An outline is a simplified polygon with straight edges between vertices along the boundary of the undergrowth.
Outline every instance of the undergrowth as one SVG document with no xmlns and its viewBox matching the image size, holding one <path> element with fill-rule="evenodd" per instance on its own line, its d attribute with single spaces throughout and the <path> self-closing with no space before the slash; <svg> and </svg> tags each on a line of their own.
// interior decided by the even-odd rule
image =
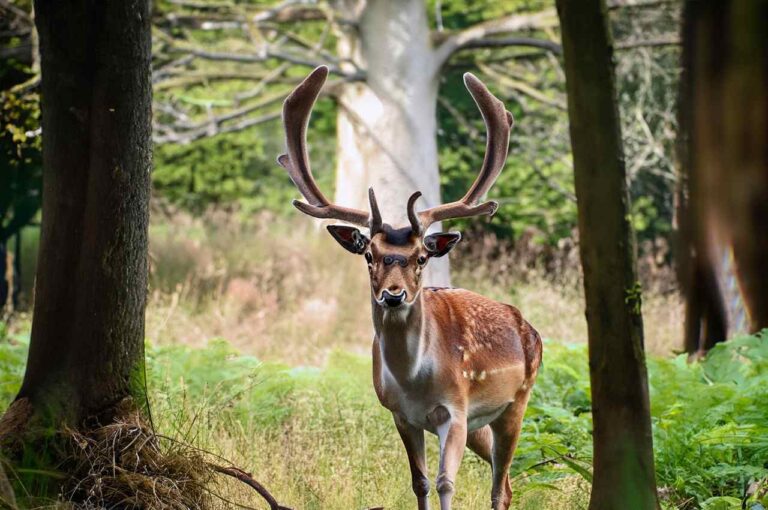
<svg viewBox="0 0 768 510">
<path fill-rule="evenodd" d="M 185 346 L 148 346 L 148 374 L 155 426 L 164 436 L 227 458 L 256 475 L 283 503 L 298 509 L 365 508 L 376 506 L 410 508 L 413 504 L 406 458 L 389 415 L 377 402 L 371 385 L 369 357 L 336 350 L 323 368 L 291 367 L 242 355 L 221 339 L 199 349 Z M 665 508 L 736 509 L 768 504 L 765 481 L 768 476 L 768 354 L 768 332 L 760 336 L 743 336 L 717 346 L 703 363 L 688 364 L 682 356 L 670 359 L 652 358 L 648 361 L 657 475 Z M 544 362 L 528 411 L 512 471 L 516 508 L 586 508 L 590 480 L 591 426 L 586 346 L 546 342 Z M 490 492 L 490 468 L 468 451 L 458 478 L 456 502 L 459 508 L 485 508 Z M 28 339 L 16 333 L 0 341 L 0 404 L 8 404 L 19 387 Z M 234 485 L 227 489 L 227 499 L 258 505 L 249 489 Z M 429 456 L 432 476 L 436 465 L 436 441 L 430 440 Z"/>
</svg>

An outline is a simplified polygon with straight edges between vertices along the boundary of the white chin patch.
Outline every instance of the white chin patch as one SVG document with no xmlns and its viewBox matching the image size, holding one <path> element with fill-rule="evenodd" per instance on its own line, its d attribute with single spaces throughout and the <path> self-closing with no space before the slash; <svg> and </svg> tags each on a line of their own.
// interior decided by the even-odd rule
<svg viewBox="0 0 768 510">
<path fill-rule="evenodd" d="M 405 302 L 396 308 L 392 308 L 385 305 L 382 307 L 384 311 L 384 321 L 401 321 L 405 320 L 408 314 L 411 304 Z"/>
</svg>

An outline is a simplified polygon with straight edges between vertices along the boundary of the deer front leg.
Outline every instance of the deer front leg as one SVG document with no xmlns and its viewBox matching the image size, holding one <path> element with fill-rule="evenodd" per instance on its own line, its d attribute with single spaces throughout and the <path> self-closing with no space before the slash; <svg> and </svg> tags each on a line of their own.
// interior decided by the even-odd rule
<svg viewBox="0 0 768 510">
<path fill-rule="evenodd" d="M 423 430 L 412 426 L 399 416 L 393 413 L 394 421 L 407 453 L 411 474 L 413 491 L 417 498 L 418 506 L 418 510 L 429 510 L 428 494 L 430 489 L 427 473 L 424 434 Z"/>
<path fill-rule="evenodd" d="M 436 481 L 436 489 L 439 495 L 441 510 L 450 510 L 452 498 L 454 493 L 455 478 L 461 462 L 467 441 L 467 426 L 466 419 L 463 413 L 457 413 L 453 415 L 443 406 L 439 406 L 428 415 L 428 419 L 438 435 L 440 446 L 440 455 L 439 472 Z"/>
</svg>

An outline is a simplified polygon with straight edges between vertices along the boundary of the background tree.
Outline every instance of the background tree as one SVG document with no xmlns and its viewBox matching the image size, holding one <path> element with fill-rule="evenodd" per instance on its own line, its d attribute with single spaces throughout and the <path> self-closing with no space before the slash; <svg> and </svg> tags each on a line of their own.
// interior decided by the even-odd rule
<svg viewBox="0 0 768 510">
<path fill-rule="evenodd" d="M 768 241 L 762 233 L 768 228 L 768 151 L 765 142 L 768 131 L 768 43 L 765 38 L 768 27 L 768 2 L 689 2 L 685 4 L 684 27 L 683 75 L 680 92 L 680 114 L 683 131 L 679 146 L 685 179 L 680 191 L 681 217 L 686 221 L 681 227 L 681 285 L 686 297 L 686 351 L 704 353 L 738 327 L 740 321 L 746 320 L 752 332 L 768 327 L 768 282 L 764 264 L 768 257 Z M 748 315 L 744 319 L 738 313 L 741 295 Z M 734 269 L 739 283 L 733 279 Z"/>
<path fill-rule="evenodd" d="M 390 222 L 406 221 L 401 202 L 415 190 L 423 191 L 423 208 L 441 203 L 438 161 L 436 111 L 440 79 L 445 65 L 456 52 L 466 48 L 521 46 L 556 52 L 556 43 L 529 37 L 496 38 L 492 36 L 556 26 L 556 18 L 553 10 L 509 15 L 454 31 L 431 32 L 424 0 L 340 0 L 307 4 L 283 2 L 270 9 L 255 9 L 247 3 L 213 7 L 193 2 L 174 2 L 161 12 L 164 20 L 156 32 L 164 60 L 157 73 L 158 86 L 168 86 L 180 67 L 193 65 L 206 80 L 252 77 L 249 89 L 232 94 L 237 102 L 258 98 L 254 104 L 235 107 L 221 114 L 210 114 L 190 123 L 189 114 L 172 101 L 163 101 L 156 125 L 158 141 L 188 142 L 220 131 L 232 131 L 277 118 L 279 103 L 286 91 L 269 92 L 274 82 L 295 83 L 298 78 L 287 73 L 292 65 L 312 66 L 329 63 L 336 79 L 326 89 L 338 105 L 336 124 L 337 141 L 336 202 L 360 208 L 367 207 L 366 189 L 372 184 L 378 191 L 384 217 Z M 229 48 L 225 51 L 201 47 L 202 38 L 192 30 L 229 29 Z M 433 283 L 448 283 L 447 261 L 432 268 Z M 234 69 L 222 67 L 231 62 L 262 65 Z M 206 61 L 220 63 L 216 71 L 205 65 Z M 305 28 L 300 23 L 313 23 Z"/>
<path fill-rule="evenodd" d="M 266 6 L 243 2 L 224 4 L 176 0 L 159 3 L 156 12 L 156 142 L 185 144 L 223 133 L 230 148 L 243 147 L 245 176 L 257 174 L 277 183 L 285 180 L 267 156 L 283 150 L 267 128 L 257 142 L 237 132 L 276 120 L 282 95 L 314 65 L 330 63 L 335 79 L 326 91 L 332 101 L 320 102 L 316 120 L 313 160 L 325 163 L 316 170 L 327 189 L 336 184 L 336 200 L 363 208 L 368 184 L 383 185 L 383 200 L 393 219 L 403 214 L 399 201 L 417 186 L 425 191 L 426 205 L 441 199 L 440 180 L 444 200 L 458 199 L 479 163 L 482 127 L 460 85 L 464 70 L 480 71 L 504 97 L 519 123 L 514 135 L 512 156 L 497 188 L 500 220 L 486 226 L 503 237 L 516 237 L 535 227 L 537 242 L 554 245 L 571 234 L 576 218 L 568 150 L 557 19 L 548 2 L 383 1 L 275 2 Z M 626 122 L 633 195 L 638 196 L 632 218 L 648 241 L 667 234 L 671 223 L 674 171 L 664 149 L 673 143 L 675 72 L 666 72 L 676 60 L 678 6 L 673 2 L 616 2 L 611 12 L 621 40 L 624 101 L 631 114 Z M 198 149 L 161 147 L 159 151 L 158 191 L 171 190 L 175 198 L 192 199 L 201 192 L 223 197 L 250 187 L 223 157 L 197 158 Z M 246 199 L 249 204 L 260 206 L 262 198 Z M 336 147 L 323 140 L 331 140 L 336 133 Z"/>
<path fill-rule="evenodd" d="M 634 239 L 629 216 L 630 209 L 615 85 L 611 35 L 604 0 L 558 0 L 557 7 L 561 22 L 570 126 L 578 207 L 581 258 L 583 271 L 589 341 L 590 380 L 592 397 L 594 469 L 590 506 L 592 510 L 623 508 L 644 509 L 658 508 L 656 490 L 641 307 L 641 293 L 635 267 Z"/>
<path fill-rule="evenodd" d="M 153 179 L 157 209 L 171 214 L 177 206 L 198 216 L 211 208 L 236 211 L 245 222 L 261 210 L 291 215 L 292 186 L 272 157 L 283 149 L 276 122 L 281 95 L 317 61 L 330 62 L 339 55 L 340 29 L 351 27 L 349 15 L 329 25 L 322 13 L 340 4 L 240 0 L 228 4 L 174 0 L 162 0 L 154 4 L 155 111 L 158 130 Z M 572 246 L 576 217 L 558 29 L 553 27 L 490 35 L 456 50 L 440 69 L 437 96 L 437 145 L 443 201 L 460 198 L 481 162 L 482 122 L 461 85 L 461 73 L 471 70 L 485 79 L 518 119 L 508 163 L 495 188 L 495 198 L 501 204 L 494 222 L 458 221 L 453 225 L 471 236 L 491 234 L 502 240 L 527 243 L 551 275 L 564 246 Z M 679 2 L 633 0 L 612 2 L 608 9 L 616 38 L 618 86 L 632 207 L 632 221 L 641 243 L 642 275 L 664 273 L 670 255 L 666 241 L 672 222 L 672 193 L 676 179 L 669 154 L 676 130 L 674 106 L 677 77 Z M 452 36 L 478 25 L 498 29 L 498 21 L 534 15 L 552 7 L 547 1 L 516 0 L 509 2 L 450 0 L 427 0 L 423 6 L 433 51 Z M 323 189 L 332 190 L 345 147 L 336 142 L 337 127 L 345 112 L 337 98 L 342 88 L 365 83 L 338 77 L 313 116 L 312 158 L 318 162 L 315 171 Z M 20 56 L 29 70 L 33 51 L 30 2 L 0 3 L 15 28 L 0 34 L 8 37 L 7 51 Z M 37 227 L 26 230 L 22 260 L 33 270 Z M 652 277 L 662 291 L 670 292 L 669 279 Z M 24 279 L 23 293 L 31 296 L 31 278 Z M 361 140 L 372 135 L 367 130 L 357 130 Z M 10 60 L 0 62 L 0 75 Z"/>
<path fill-rule="evenodd" d="M 40 38 L 43 108 L 42 127 L 45 138 L 43 149 L 44 182 L 42 231 L 31 342 L 24 381 L 17 398 L 4 417 L 0 435 L 24 432 L 28 420 L 50 425 L 80 425 L 86 417 L 99 416 L 109 421 L 121 401 L 130 396 L 144 403 L 144 313 L 147 279 L 147 237 L 151 147 L 150 14 L 148 1 L 104 2 L 39 0 L 35 5 L 36 23 Z"/>
<path fill-rule="evenodd" d="M 39 84 L 39 63 L 37 59 L 36 36 L 30 2 L 21 1 L 14 4 L 0 1 L 0 55 L 3 59 L 0 68 L 0 311 L 10 304 L 14 307 L 18 305 L 21 272 L 20 261 L 20 232 L 37 216 L 41 202 L 42 158 L 39 127 L 40 117 L 38 88 Z M 8 256 L 9 241 L 15 237 L 14 255 Z"/>
</svg>

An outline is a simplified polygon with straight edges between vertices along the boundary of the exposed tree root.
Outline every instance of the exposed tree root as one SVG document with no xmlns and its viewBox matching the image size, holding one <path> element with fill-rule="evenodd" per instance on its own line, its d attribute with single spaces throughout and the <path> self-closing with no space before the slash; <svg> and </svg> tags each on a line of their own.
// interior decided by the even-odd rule
<svg viewBox="0 0 768 510">
<path fill-rule="evenodd" d="M 28 426 L 33 413 L 33 409 L 31 404 L 28 399 L 24 398 L 14 401 L 0 417 L 0 450 L 15 450 L 19 445 L 18 443 L 27 431 Z"/>
<path fill-rule="evenodd" d="M 155 434 L 145 423 L 138 412 L 133 412 L 107 425 L 96 427 L 88 431 L 65 430 L 66 446 L 64 458 L 69 476 L 62 489 L 63 498 L 90 508 L 111 508 L 120 507 L 143 508 L 209 508 L 212 501 L 211 493 L 206 488 L 211 480 L 211 472 L 206 468 L 204 460 L 197 450 L 177 445 L 172 448 L 164 448 Z"/>
<path fill-rule="evenodd" d="M 54 478 L 59 485 L 58 499 L 71 503 L 77 508 L 196 509 L 204 510 L 218 507 L 217 501 L 232 504 L 216 492 L 215 473 L 224 474 L 245 483 L 257 491 L 273 510 L 292 510 L 288 507 L 281 506 L 268 490 L 248 473 L 234 466 L 226 467 L 207 461 L 213 454 L 156 434 L 146 423 L 141 412 L 127 399 L 116 406 L 107 425 L 96 423 L 78 430 L 66 427 L 60 431 L 40 437 L 30 435 L 29 425 L 34 421 L 32 405 L 23 399 L 14 403 L 0 419 L 0 448 L 20 460 L 19 453 L 39 440 L 42 449 L 54 454 L 56 466 L 38 470 L 42 477 Z M 0 508 L 15 508 L 14 496 L 0 463 Z M 9 463 L 6 470 L 9 478 L 19 480 L 13 470 L 13 463 Z M 35 487 L 25 487 L 25 491 L 34 492 Z"/>
<path fill-rule="evenodd" d="M 213 464 L 208 465 L 216 472 L 233 477 L 242 482 L 248 485 L 258 492 L 269 504 L 271 510 L 293 510 L 288 507 L 280 505 L 277 501 L 266 488 L 252 477 L 252 475 L 236 467 L 224 467 Z"/>
</svg>

